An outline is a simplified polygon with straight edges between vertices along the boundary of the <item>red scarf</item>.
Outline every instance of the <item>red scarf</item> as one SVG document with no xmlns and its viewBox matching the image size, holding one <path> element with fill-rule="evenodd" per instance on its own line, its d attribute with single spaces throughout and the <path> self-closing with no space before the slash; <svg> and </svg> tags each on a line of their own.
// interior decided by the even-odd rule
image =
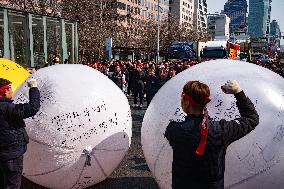
<svg viewBox="0 0 284 189">
<path fill-rule="evenodd" d="M 0 88 L 0 96 L 1 98 L 4 94 L 5 96 L 6 89 L 8 89 L 12 87 L 11 83 L 9 84 L 4 86 Z"/>
<path fill-rule="evenodd" d="M 200 126 L 201 126 L 201 136 L 199 144 L 197 149 L 195 153 L 198 155 L 202 156 L 204 153 L 207 139 L 208 133 L 208 111 L 206 106 L 204 109 L 205 116 L 204 114 L 204 116 Z"/>
<path fill-rule="evenodd" d="M 202 156 L 204 153 L 207 139 L 208 133 L 208 111 L 206 105 L 208 103 L 211 101 L 210 97 L 206 96 L 204 99 L 202 104 L 197 103 L 190 95 L 184 94 L 185 100 L 188 100 L 191 105 L 198 107 L 203 107 L 204 105 L 203 113 L 204 111 L 204 116 L 202 121 L 200 125 L 201 129 L 201 135 L 199 144 L 197 149 L 195 153 L 200 156 Z"/>
</svg>

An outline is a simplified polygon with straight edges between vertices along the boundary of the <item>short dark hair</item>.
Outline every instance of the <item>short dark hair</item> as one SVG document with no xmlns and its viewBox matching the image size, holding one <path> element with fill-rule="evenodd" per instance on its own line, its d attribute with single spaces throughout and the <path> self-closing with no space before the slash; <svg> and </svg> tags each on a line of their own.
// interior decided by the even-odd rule
<svg viewBox="0 0 284 189">
<path fill-rule="evenodd" d="M 204 104 L 204 100 L 206 96 L 209 97 L 210 95 L 210 91 L 209 87 L 205 84 L 198 81 L 190 81 L 186 83 L 186 84 L 183 88 L 183 92 L 188 95 L 192 97 L 194 101 L 195 101 L 200 104 Z"/>
<path fill-rule="evenodd" d="M 0 88 L 7 85 L 11 84 L 12 82 L 6 79 L 2 78 L 0 78 Z"/>
</svg>

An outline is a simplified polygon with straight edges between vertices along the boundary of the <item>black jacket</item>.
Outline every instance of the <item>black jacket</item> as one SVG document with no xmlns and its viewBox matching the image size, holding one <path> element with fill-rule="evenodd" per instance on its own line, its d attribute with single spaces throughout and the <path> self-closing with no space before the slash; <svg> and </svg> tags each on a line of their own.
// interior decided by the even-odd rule
<svg viewBox="0 0 284 189">
<path fill-rule="evenodd" d="M 143 72 L 141 72 L 143 71 L 139 72 L 136 70 L 135 69 L 133 76 L 134 81 L 133 86 L 133 90 L 136 91 L 144 91 L 144 84 L 145 76 Z"/>
<path fill-rule="evenodd" d="M 170 122 L 166 130 L 165 135 L 173 149 L 172 178 L 173 188 L 176 189 L 190 188 L 199 189 L 224 189 L 225 156 L 227 147 L 233 142 L 243 137 L 253 130 L 259 124 L 259 117 L 255 109 L 253 104 L 248 97 L 246 97 L 244 92 L 241 92 L 235 95 L 237 107 L 238 107 L 241 117 L 234 120 L 228 121 L 224 120 L 216 121 L 209 119 L 209 133 L 207 139 L 207 143 L 205 148 L 205 152 L 203 156 L 199 156 L 195 154 L 197 148 L 200 140 L 200 128 L 199 126 L 204 116 L 195 116 L 189 115 L 184 122 Z"/>
<path fill-rule="evenodd" d="M 128 71 L 128 75 L 126 77 L 126 81 L 128 82 L 128 86 L 131 90 L 132 89 L 134 84 L 135 70 L 133 68 L 129 68 Z"/>
<path fill-rule="evenodd" d="M 123 89 L 123 85 L 125 81 L 125 76 L 122 72 L 116 73 L 118 72 L 114 72 L 112 76 L 112 81 L 121 89 Z"/>
<path fill-rule="evenodd" d="M 12 101 L 2 97 L 0 97 L 0 161 L 7 161 L 19 157 L 25 153 L 26 151 L 28 141 L 28 136 L 25 129 L 25 124 L 24 119 L 34 116 L 39 110 L 40 106 L 40 94 L 38 88 L 31 88 L 29 91 L 29 103 L 21 104 L 14 104 Z"/>
<path fill-rule="evenodd" d="M 146 80 L 145 91 L 146 91 L 146 95 L 152 96 L 152 97 L 158 92 L 159 88 L 159 79 L 155 76 L 148 76 Z"/>
</svg>

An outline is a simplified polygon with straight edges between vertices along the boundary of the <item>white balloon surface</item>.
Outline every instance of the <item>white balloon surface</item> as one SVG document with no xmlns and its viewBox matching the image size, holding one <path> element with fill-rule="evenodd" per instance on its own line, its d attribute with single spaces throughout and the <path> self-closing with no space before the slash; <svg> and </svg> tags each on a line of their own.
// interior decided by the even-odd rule
<svg viewBox="0 0 284 189">
<path fill-rule="evenodd" d="M 114 83 L 101 73 L 91 68 L 81 65 L 57 65 L 41 69 L 29 77 L 37 79 L 41 96 L 41 107 L 39 112 L 32 118 L 25 120 L 30 140 L 27 152 L 24 157 L 24 176 L 34 182 L 49 188 L 68 189 L 84 188 L 95 184 L 103 180 L 110 175 L 122 160 L 130 145 L 132 132 L 132 122 L 130 108 L 128 101 L 124 94 Z M 25 82 L 18 91 L 15 97 L 15 102 L 28 102 L 28 89 Z"/>
<path fill-rule="evenodd" d="M 179 121 L 184 120 L 185 114 L 182 110 L 180 103 L 180 98 L 183 86 L 190 80 L 198 80 L 209 85 L 211 92 L 212 101 L 208 105 L 209 113 L 210 117 L 219 120 L 223 118 L 227 120 L 234 119 L 240 115 L 235 103 L 236 101 L 233 95 L 227 95 L 222 92 L 220 88 L 227 80 L 234 79 L 238 81 L 245 92 L 250 98 L 254 104 L 260 116 L 260 123 L 258 127 L 248 135 L 230 145 L 227 151 L 226 157 L 225 188 L 250 189 L 255 188 L 268 189 L 272 188 L 277 189 L 283 188 L 284 182 L 283 176 L 284 174 L 284 79 L 280 76 L 269 70 L 249 63 L 235 60 L 215 60 L 213 61 L 205 62 L 190 68 L 179 74 L 164 85 L 153 99 L 146 112 L 142 126 L 142 134 L 141 139 L 143 151 L 150 169 L 159 185 L 163 189 L 167 189 L 171 188 L 172 166 L 172 158 L 173 152 L 164 134 L 167 126 L 171 120 Z"/>
</svg>

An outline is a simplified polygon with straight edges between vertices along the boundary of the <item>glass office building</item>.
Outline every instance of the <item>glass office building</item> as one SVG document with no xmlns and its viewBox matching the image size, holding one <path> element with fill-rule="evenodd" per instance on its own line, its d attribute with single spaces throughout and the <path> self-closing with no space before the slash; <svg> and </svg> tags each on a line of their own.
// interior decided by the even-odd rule
<svg viewBox="0 0 284 189">
<path fill-rule="evenodd" d="M 249 7 L 248 26 L 249 34 L 254 37 L 266 37 L 269 33 L 269 25 L 270 21 L 271 5 L 271 0 L 250 0 L 249 3 Z"/>
<path fill-rule="evenodd" d="M 4 8 L 0 8 L 0 56 L 12 60 L 25 67 L 42 67 L 56 57 L 59 57 L 62 63 L 76 63 L 78 60 L 78 41 L 77 22 L 68 20 L 62 18 L 52 17 L 9 9 Z"/>
<path fill-rule="evenodd" d="M 247 6 L 247 1 L 245 0 L 229 0 L 225 3 L 224 8 L 224 14 L 225 14 L 231 19 L 230 28 L 230 33 L 239 32 L 247 32 Z"/>
<path fill-rule="evenodd" d="M 272 20 L 272 22 L 270 24 L 270 36 L 269 38 L 271 43 L 273 43 L 276 48 L 280 48 L 281 34 L 280 26 L 279 25 L 277 21 L 276 20 Z"/>
<path fill-rule="evenodd" d="M 272 20 L 272 22 L 270 24 L 270 35 L 272 36 L 276 36 L 280 38 L 281 38 L 281 32 L 280 27 L 277 21 L 276 20 Z"/>
</svg>

